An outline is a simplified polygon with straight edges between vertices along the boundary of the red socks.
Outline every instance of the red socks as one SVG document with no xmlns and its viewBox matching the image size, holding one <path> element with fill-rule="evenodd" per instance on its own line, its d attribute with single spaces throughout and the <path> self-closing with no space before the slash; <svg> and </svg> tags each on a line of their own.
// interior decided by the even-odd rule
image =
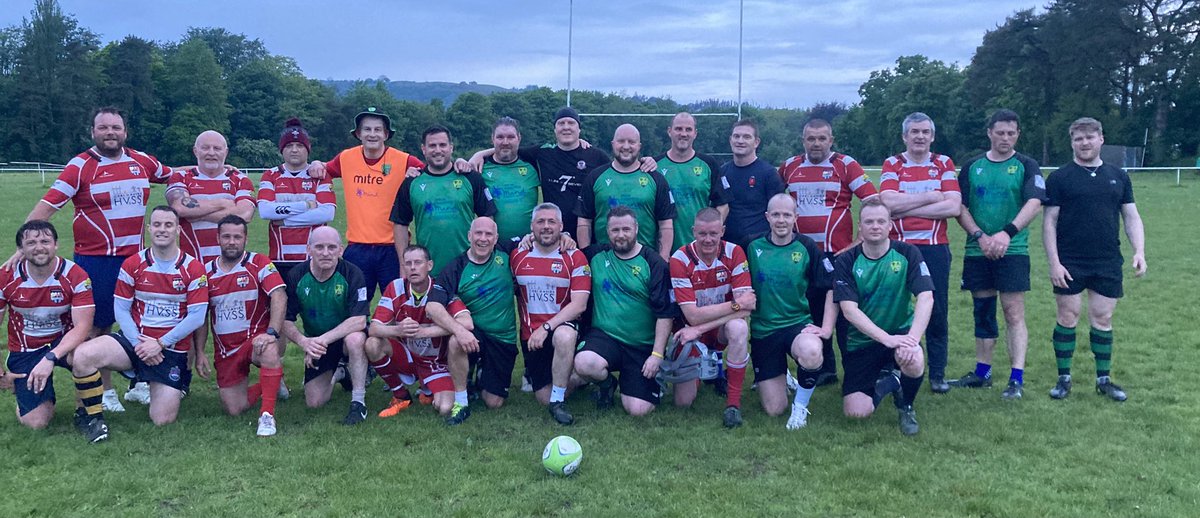
<svg viewBox="0 0 1200 518">
<path fill-rule="evenodd" d="M 745 377 L 747 364 L 746 360 L 739 364 L 729 361 L 726 366 L 727 386 L 727 406 L 740 407 L 742 393 Z"/>
</svg>

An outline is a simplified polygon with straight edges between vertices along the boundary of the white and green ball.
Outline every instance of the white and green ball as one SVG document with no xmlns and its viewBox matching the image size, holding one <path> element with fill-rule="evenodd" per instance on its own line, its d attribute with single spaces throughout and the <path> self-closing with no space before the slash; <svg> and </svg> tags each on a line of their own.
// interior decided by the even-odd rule
<svg viewBox="0 0 1200 518">
<path fill-rule="evenodd" d="M 542 463 L 546 470 L 553 474 L 563 476 L 569 476 L 578 469 L 583 457 L 581 446 L 576 440 L 568 436 L 558 436 L 549 441 L 543 450 Z"/>
</svg>

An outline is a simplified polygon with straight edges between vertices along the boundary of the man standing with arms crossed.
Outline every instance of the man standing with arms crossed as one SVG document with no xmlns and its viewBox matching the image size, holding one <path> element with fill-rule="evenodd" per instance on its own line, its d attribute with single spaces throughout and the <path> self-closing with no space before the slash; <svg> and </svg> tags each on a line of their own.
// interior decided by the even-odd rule
<svg viewBox="0 0 1200 518">
<path fill-rule="evenodd" d="M 709 348 L 724 351 L 729 383 L 723 420 L 725 427 L 733 428 L 741 425 L 741 391 L 749 358 L 747 352 L 749 329 L 746 318 L 755 308 L 756 300 L 746 256 L 741 247 L 721 239 L 724 229 L 719 210 L 710 207 L 702 209 L 694 216 L 690 231 L 696 239 L 679 249 L 671 256 L 669 265 L 674 299 L 681 309 L 686 325 L 674 334 L 675 343 L 681 345 L 698 340 Z M 675 403 L 680 406 L 690 406 L 696 397 L 699 383 L 687 382 L 675 384 Z"/>
<path fill-rule="evenodd" d="M 177 170 L 172 174 L 165 196 L 169 206 L 180 215 L 181 249 L 186 253 L 206 264 L 220 255 L 220 247 L 217 241 L 217 222 L 229 215 L 235 215 L 246 221 L 253 217 L 255 210 L 252 183 L 244 174 L 236 170 L 229 170 L 225 165 L 228 149 L 225 137 L 218 132 L 209 130 L 197 136 L 193 149 L 198 165 L 195 169 Z"/>
<path fill-rule="evenodd" d="M 876 189 L 856 160 L 849 156 L 832 151 L 834 140 L 830 123 L 822 119 L 812 119 L 803 127 L 802 140 L 805 154 L 786 159 L 778 171 L 796 205 L 796 231 L 814 240 L 823 252 L 825 258 L 833 262 L 834 256 L 855 244 L 851 204 L 854 197 L 865 200 L 877 195 Z M 832 338 L 823 339 L 822 359 L 823 363 L 817 381 L 818 386 L 837 382 L 837 373 Z M 825 299 L 828 291 L 811 285 L 808 297 L 813 320 L 818 323 L 824 320 Z M 840 317 L 837 321 L 838 340 L 844 344 L 848 323 Z"/>
<path fill-rule="evenodd" d="M 285 161 L 280 165 L 263 173 L 259 185 L 257 204 L 259 216 L 269 222 L 269 258 L 281 276 L 286 277 L 291 268 L 308 259 L 307 254 L 308 237 L 313 229 L 331 222 L 335 217 L 336 199 L 330 178 L 317 179 L 310 176 L 308 170 L 310 166 L 308 159 L 311 148 L 308 132 L 302 125 L 299 119 L 293 118 L 287 121 L 279 139 L 279 147 Z"/>
<path fill-rule="evenodd" d="M 308 251 L 310 259 L 291 270 L 286 280 L 288 309 L 283 326 L 283 335 L 305 351 L 305 375 L 304 388 L 307 407 L 316 408 L 328 403 L 332 395 L 333 375 L 343 358 L 347 358 L 347 368 L 351 381 L 351 404 L 342 424 L 355 425 L 366 419 L 367 411 L 365 404 L 367 361 L 364 348 L 370 300 L 362 273 L 357 267 L 342 258 L 342 241 L 336 229 L 326 226 L 314 229 L 309 238 Z M 303 319 L 304 333 L 296 325 L 297 316 Z"/>
<path fill-rule="evenodd" d="M 618 382 L 611 373 L 618 372 L 622 405 L 629 415 L 644 416 L 653 411 L 661 397 L 661 389 L 656 379 L 671 332 L 675 310 L 670 300 L 670 267 L 654 251 L 638 242 L 638 219 L 629 207 L 617 206 L 612 209 L 607 220 L 607 232 L 610 244 L 595 246 L 587 250 L 593 277 L 593 311 L 592 326 L 586 335 L 575 358 L 575 370 L 580 377 L 598 384 L 597 408 L 607 408 L 613 404 L 613 394 Z"/>
<path fill-rule="evenodd" d="M 349 244 L 345 249 L 345 260 L 357 266 L 365 279 L 368 301 L 373 299 L 376 287 L 381 291 L 393 280 L 399 277 L 399 257 L 395 244 L 394 229 L 389 217 L 399 188 L 409 170 L 421 169 L 426 165 L 415 157 L 385 144 L 394 134 L 390 117 L 374 107 L 369 107 L 355 116 L 355 127 L 351 132 L 362 144 L 342 151 L 327 163 L 313 161 L 308 171 L 318 179 L 326 175 L 343 178 L 343 199 L 346 206 L 346 236 Z"/>
<path fill-rule="evenodd" d="M 284 280 L 265 256 L 245 250 L 249 225 L 238 216 L 230 215 L 218 222 L 218 239 L 222 255 L 207 264 L 210 318 L 214 339 L 214 366 L 221 404 L 229 415 L 240 415 L 261 398 L 261 404 L 256 435 L 260 437 L 274 436 L 276 432 L 275 406 L 283 373 L 282 369 L 280 332 L 287 308 L 287 298 Z M 260 382 L 250 387 L 247 380 L 251 364 L 260 367 Z M 195 355 L 204 355 L 205 339 L 196 341 Z M 197 365 L 197 375 L 208 377 Z M 198 333 L 202 338 L 207 333 Z"/>
<path fill-rule="evenodd" d="M 624 206 L 633 210 L 637 217 L 640 231 L 638 237 L 639 243 L 658 251 L 664 261 L 670 257 L 673 240 L 673 219 L 676 213 L 666 179 L 656 171 L 648 173 L 640 170 L 641 150 L 640 132 L 632 124 L 623 124 L 616 129 L 612 143 L 614 159 L 611 164 L 592 171 L 584 181 L 576 209 L 578 219 L 577 236 L 580 247 L 585 248 L 593 242 L 593 220 L 597 229 L 604 229 L 612 207 Z M 595 235 L 595 243 L 608 243 L 607 234 Z"/>
<path fill-rule="evenodd" d="M 674 116 L 668 130 L 671 146 L 667 152 L 657 158 L 657 169 L 667 181 L 676 207 L 673 229 L 674 236 L 672 250 L 677 250 L 693 241 L 692 226 L 696 215 L 702 208 L 711 207 L 719 211 L 722 223 L 729 210 L 726 183 L 720 173 L 720 166 L 714 158 L 696 151 L 693 146 L 697 134 L 695 117 L 687 112 L 680 112 Z"/>
<path fill-rule="evenodd" d="M 96 304 L 92 336 L 108 334 L 115 320 L 113 310 L 113 296 L 119 271 L 126 257 L 136 254 L 143 246 L 143 230 L 151 183 L 166 183 L 173 172 L 152 156 L 125 146 L 128 135 L 122 114 L 114 107 L 105 107 L 97 110 L 93 118 L 92 135 L 94 145 L 71 160 L 48 191 L 27 216 L 26 220 L 48 220 L 69 201 L 74 204 L 73 235 L 75 239 L 74 261 L 87 273 L 93 284 L 94 299 Z M 104 371 L 103 410 L 123 413 L 124 408 Z M 136 392 L 133 398 L 148 404 L 148 388 L 142 386 L 140 397 Z M 21 258 L 18 250 L 4 265 L 13 268 Z"/>
<path fill-rule="evenodd" d="M 934 284 L 934 306 L 925 335 L 929 358 L 930 389 L 935 393 L 945 393 L 951 389 L 945 378 L 948 349 L 948 307 L 949 275 L 952 258 L 948 243 L 946 219 L 957 218 L 961 211 L 961 196 L 953 162 L 949 157 L 930 152 L 937 132 L 934 123 L 926 114 L 915 112 L 906 117 L 902 124 L 902 136 L 907 151 L 884 160 L 880 183 L 880 199 L 889 207 L 893 221 L 892 238 L 916 246 L 929 270 Z"/>
<path fill-rule="evenodd" d="M 1030 269 L 1028 249 L 1028 226 L 1038 214 L 1045 196 L 1045 183 L 1036 160 L 1015 151 L 1014 147 L 1020 134 L 1018 115 L 1010 110 L 1000 109 L 988 119 L 987 134 L 991 143 L 989 151 L 984 156 L 965 164 L 958 177 L 963 199 L 963 208 L 958 220 L 968 235 L 963 262 L 962 288 L 972 293 L 976 343 L 976 368 L 961 378 L 949 382 L 953 387 L 991 387 L 991 367 L 998 331 L 996 305 L 998 292 L 1006 323 L 1006 341 L 1012 367 L 1008 384 L 1000 397 L 1008 401 L 1020 399 L 1023 393 L 1023 375 L 1028 338 L 1025 316 L 1024 295 L 1030 288 Z"/>
<path fill-rule="evenodd" d="M 1058 381 L 1049 394 L 1054 400 L 1067 398 L 1071 389 L 1071 365 L 1076 342 L 1075 329 L 1081 313 L 1083 290 L 1088 291 L 1088 313 L 1091 327 L 1090 342 L 1096 362 L 1096 392 L 1115 401 L 1126 401 L 1127 393 L 1112 381 L 1110 372 L 1113 344 L 1112 316 L 1118 299 L 1123 296 L 1123 258 L 1120 251 L 1119 227 L 1122 220 L 1133 251 L 1132 266 L 1137 277 L 1143 276 L 1147 269 L 1143 223 L 1134 201 L 1131 181 L 1126 172 L 1101 160 L 1100 153 L 1104 141 L 1102 125 L 1098 120 L 1085 117 L 1072 122 L 1069 130 L 1074 160 L 1051 174 L 1047 182 L 1047 200 L 1043 218 L 1043 241 L 1049 265 L 1049 275 L 1055 291 L 1057 311 L 1053 342 L 1058 368 Z"/>
<path fill-rule="evenodd" d="M 570 425 L 575 420 L 564 402 L 572 372 L 580 324 L 578 320 L 587 308 L 591 287 L 591 272 L 585 254 L 577 249 L 563 250 L 562 211 L 552 203 L 542 203 L 534 209 L 530 227 L 533 234 L 533 248 L 513 251 L 511 266 L 518 288 L 518 306 L 525 363 L 532 388 L 539 403 L 548 404 L 549 413 L 559 424 Z"/>
<path fill-rule="evenodd" d="M 115 370 L 148 382 L 150 395 L 149 412 L 152 422 L 160 426 L 176 421 L 181 401 L 190 379 L 189 356 L 193 332 L 203 324 L 208 305 L 208 289 L 203 265 L 179 248 L 179 216 L 167 206 L 158 206 L 151 210 L 148 227 L 151 238 L 151 246 L 127 258 L 122 266 L 115 291 L 114 313 L 121 332 L 98 336 L 79 346 L 72 359 L 77 391 L 82 395 L 100 379 L 99 369 Z M 105 422 L 100 408 L 85 406 L 90 428 L 99 427 L 90 420 Z"/>
</svg>

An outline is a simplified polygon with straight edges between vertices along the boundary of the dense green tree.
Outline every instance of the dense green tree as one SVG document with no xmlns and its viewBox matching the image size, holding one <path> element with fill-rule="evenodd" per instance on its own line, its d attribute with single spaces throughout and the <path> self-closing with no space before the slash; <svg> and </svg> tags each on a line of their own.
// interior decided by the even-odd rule
<svg viewBox="0 0 1200 518">
<path fill-rule="evenodd" d="M 159 157 L 170 164 L 189 164 L 195 162 L 191 150 L 197 135 L 206 130 L 215 130 L 228 135 L 230 128 L 230 114 L 233 108 L 229 105 L 225 82 L 221 80 L 222 70 L 206 43 L 198 39 L 191 39 L 179 45 L 167 53 L 160 89 L 163 93 L 165 107 L 170 119 L 164 134 L 162 149 L 158 150 Z"/>
</svg>

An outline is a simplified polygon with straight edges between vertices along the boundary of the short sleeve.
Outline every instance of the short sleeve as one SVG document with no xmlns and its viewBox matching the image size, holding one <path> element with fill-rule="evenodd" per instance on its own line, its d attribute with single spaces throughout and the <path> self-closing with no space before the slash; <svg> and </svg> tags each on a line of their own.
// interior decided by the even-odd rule
<svg viewBox="0 0 1200 518">
<path fill-rule="evenodd" d="M 76 264 L 71 269 L 65 279 L 70 283 L 69 288 L 72 293 L 71 306 L 73 308 L 93 307 L 95 304 L 92 283 L 86 272 Z"/>
<path fill-rule="evenodd" d="M 961 193 L 957 177 L 958 176 L 952 158 L 943 155 L 940 159 L 940 178 L 941 182 L 940 189 L 943 192 L 952 192 Z"/>
<path fill-rule="evenodd" d="M 728 185 L 720 171 L 720 166 L 714 158 L 708 155 L 700 154 L 699 158 L 706 164 L 710 171 L 710 180 L 709 207 L 716 207 L 729 204 L 729 194 L 727 190 Z"/>
<path fill-rule="evenodd" d="M 395 319 L 395 310 L 394 306 L 397 295 L 396 290 L 396 285 L 403 281 L 398 280 L 389 283 L 384 290 L 372 316 L 372 320 L 385 324 L 391 324 Z"/>
<path fill-rule="evenodd" d="M 903 253 L 905 256 L 908 264 L 907 281 L 910 292 L 915 295 L 922 292 L 934 290 L 932 279 L 928 268 L 924 261 L 919 249 L 914 246 L 909 245 L 903 247 Z"/>
<path fill-rule="evenodd" d="M 673 220 L 676 216 L 676 207 L 668 183 L 665 178 L 661 173 L 655 171 L 650 173 L 657 186 L 657 190 L 655 198 L 655 219 L 659 221 Z"/>
<path fill-rule="evenodd" d="M 680 304 L 695 304 L 696 300 L 693 284 L 691 280 L 691 270 L 687 263 L 689 259 L 685 252 L 686 245 L 678 250 L 670 257 L 669 264 L 670 279 L 674 302 Z"/>
<path fill-rule="evenodd" d="M 809 286 L 818 290 L 825 291 L 829 290 L 833 283 L 832 277 L 834 269 L 832 261 L 826 256 L 818 245 L 809 237 L 801 235 L 798 236 L 810 258 L 809 269 L 807 273 Z"/>
<path fill-rule="evenodd" d="M 186 296 L 186 304 L 190 306 L 198 304 L 206 304 L 209 300 L 209 294 L 206 271 L 201 263 L 197 260 L 190 260 L 185 267 L 188 281 L 188 290 Z"/>
<path fill-rule="evenodd" d="M 291 268 L 286 279 L 287 309 L 285 316 L 285 320 L 294 322 L 303 309 L 298 296 L 297 287 L 300 281 L 309 270 L 309 263 L 306 261 Z"/>
<path fill-rule="evenodd" d="M 856 280 L 853 274 L 854 263 L 861 249 L 860 246 L 844 253 L 836 258 L 833 275 L 835 279 L 833 289 L 835 302 L 849 301 L 854 302 L 858 302 L 858 289 Z"/>
<path fill-rule="evenodd" d="M 1025 170 L 1025 179 L 1023 187 L 1023 201 L 1027 201 L 1035 199 L 1045 202 L 1046 198 L 1046 185 L 1045 178 L 1042 176 L 1039 164 L 1033 159 L 1027 156 L 1022 155 L 1018 155 L 1021 162 Z M 964 178 L 960 175 L 960 184 Z"/>
<path fill-rule="evenodd" d="M 595 219 L 596 215 L 595 202 L 595 194 L 594 187 L 600 176 L 607 167 L 599 168 L 588 174 L 581 187 L 575 212 L 578 217 L 588 219 Z"/>
<path fill-rule="evenodd" d="M 341 263 L 344 267 L 344 273 L 348 286 L 348 292 L 353 295 L 346 298 L 346 306 L 347 314 L 351 316 L 368 316 L 370 302 L 364 276 L 360 269 L 348 261 L 341 260 Z"/>
<path fill-rule="evenodd" d="M 668 264 L 654 252 L 650 251 L 649 247 L 643 247 L 641 254 L 649 264 L 650 271 L 649 300 L 652 311 L 657 318 L 672 318 L 676 317 L 675 306 L 671 300 L 671 281 Z"/>
<path fill-rule="evenodd" d="M 568 260 L 570 268 L 570 291 L 590 292 L 592 283 L 591 272 L 587 259 L 581 251 L 577 249 L 570 252 L 564 255 Z"/>
<path fill-rule="evenodd" d="M 412 223 L 414 216 L 412 208 L 410 194 L 412 179 L 407 177 L 402 183 L 397 192 L 391 212 L 390 221 L 395 224 L 408 226 Z"/>
<path fill-rule="evenodd" d="M 970 184 L 970 168 L 979 160 L 978 158 L 965 162 L 958 174 L 958 178 L 961 195 L 961 200 L 963 207 L 969 208 L 970 206 L 971 191 Z M 1026 172 L 1026 177 L 1028 180 L 1028 172 Z"/>
<path fill-rule="evenodd" d="M 733 250 L 731 257 L 733 265 L 731 275 L 732 275 L 731 286 L 734 291 L 750 288 L 752 288 L 752 279 L 746 254 L 740 246 L 733 244 Z"/>
<path fill-rule="evenodd" d="M 61 209 L 67 202 L 73 198 L 78 191 L 80 184 L 81 167 L 85 162 L 78 157 L 70 161 L 67 165 L 60 173 L 57 179 L 43 197 L 42 200 L 57 209 Z"/>
<path fill-rule="evenodd" d="M 474 213 L 478 216 L 492 217 L 496 215 L 497 211 L 492 194 L 479 173 L 472 172 L 467 175 L 468 181 L 472 184 Z"/>
<path fill-rule="evenodd" d="M 899 179 L 900 161 L 895 157 L 891 157 L 885 159 L 881 172 L 879 188 L 879 192 L 890 191 L 899 191 Z"/>
</svg>

